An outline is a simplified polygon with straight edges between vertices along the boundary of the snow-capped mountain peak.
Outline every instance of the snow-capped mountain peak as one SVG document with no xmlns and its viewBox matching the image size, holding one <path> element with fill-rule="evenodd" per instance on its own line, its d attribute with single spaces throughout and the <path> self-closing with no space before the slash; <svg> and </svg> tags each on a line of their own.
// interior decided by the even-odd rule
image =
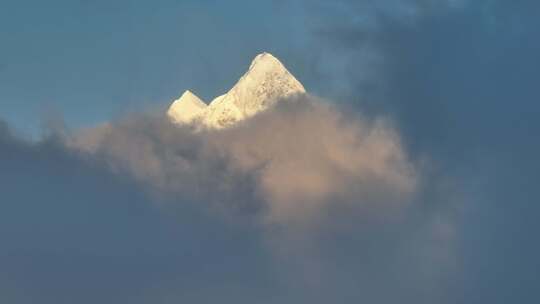
<svg viewBox="0 0 540 304">
<path fill-rule="evenodd" d="M 251 63 L 248 71 L 251 71 L 259 69 L 260 70 L 275 70 L 282 69 L 280 70 L 286 69 L 283 65 L 276 57 L 269 53 L 265 52 L 259 54 L 253 59 Z"/>
<path fill-rule="evenodd" d="M 175 123 L 190 123 L 197 117 L 201 114 L 201 112 L 208 106 L 201 99 L 190 91 L 186 90 L 179 99 L 175 100 L 169 108 L 167 114 L 170 120 Z"/>
<path fill-rule="evenodd" d="M 285 67 L 277 58 L 270 54 L 265 52 L 256 56 L 250 65 L 249 69 L 227 93 L 214 99 L 209 105 L 188 121 L 184 120 L 173 120 L 173 122 L 182 123 L 190 123 L 196 120 L 207 127 L 214 128 L 221 128 L 226 127 L 251 116 L 270 107 L 277 102 L 291 95 L 305 93 L 304 87 Z M 181 107 L 179 110 L 185 111 Z"/>
</svg>

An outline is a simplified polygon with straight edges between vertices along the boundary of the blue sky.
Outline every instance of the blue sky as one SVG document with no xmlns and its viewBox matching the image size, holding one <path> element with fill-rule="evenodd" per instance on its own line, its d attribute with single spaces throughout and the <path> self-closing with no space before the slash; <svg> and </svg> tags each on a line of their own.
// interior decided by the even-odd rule
<svg viewBox="0 0 540 304">
<path fill-rule="evenodd" d="M 6 1 L 1 13 L 2 61 L 0 73 L 3 116 L 24 132 L 35 132 L 44 116 L 53 114 L 61 114 L 70 126 L 78 127 L 104 121 L 115 115 L 148 107 L 163 106 L 186 89 L 193 89 L 202 97 L 207 99 L 227 90 L 243 72 L 253 56 L 265 50 L 277 53 L 292 67 L 302 65 L 301 56 L 291 54 L 299 42 L 292 35 L 287 4 L 276 2 L 257 3 L 250 1 L 235 1 L 232 5 L 219 1 L 155 1 L 151 3 L 142 1 L 57 1 L 45 3 L 34 1 Z"/>
<path fill-rule="evenodd" d="M 0 5 L 0 219 L 0 300 L 10 303 L 216 303 L 397 303 L 539 303 L 537 292 L 540 248 L 537 238 L 540 191 L 539 91 L 540 67 L 540 3 L 530 0 L 477 0 L 195 1 L 3 1 Z M 247 125 L 253 128 L 197 136 L 146 114 L 161 110 L 188 88 L 207 101 L 229 89 L 248 66 L 253 57 L 264 50 L 277 55 L 308 90 L 332 105 L 330 113 L 316 108 L 283 107 Z M 322 220 L 298 222 L 297 213 L 287 225 L 271 225 L 261 220 L 273 205 L 266 192 L 265 173 L 288 163 L 310 165 L 276 178 L 285 189 L 294 189 L 310 178 L 322 176 L 331 195 L 319 201 L 307 199 L 299 204 L 315 201 Z M 357 125 L 382 132 L 381 141 L 397 149 L 398 160 L 377 176 L 357 174 L 353 165 L 327 171 L 336 155 L 378 168 L 382 151 L 375 145 L 354 154 L 347 134 L 359 135 Z M 416 188 L 412 198 L 380 181 L 405 164 L 414 167 Z M 88 139 L 73 130 L 82 130 L 104 137 L 96 153 L 83 153 L 73 148 L 74 141 Z M 238 158 L 274 152 L 257 167 L 234 171 Z M 286 154 L 258 135 L 279 132 Z M 45 126 L 49 120 L 66 122 L 67 132 L 53 133 Z M 399 209 L 373 197 L 397 194 Z M 382 117 L 387 124 L 382 130 L 369 124 Z M 357 206 L 371 199 L 379 203 L 367 210 Z M 92 125 L 111 122 L 104 135 Z M 397 218 L 372 216 L 389 211 L 401 215 Z M 291 127 L 302 121 L 304 130 Z M 362 183 L 350 176 L 366 177 Z"/>
</svg>

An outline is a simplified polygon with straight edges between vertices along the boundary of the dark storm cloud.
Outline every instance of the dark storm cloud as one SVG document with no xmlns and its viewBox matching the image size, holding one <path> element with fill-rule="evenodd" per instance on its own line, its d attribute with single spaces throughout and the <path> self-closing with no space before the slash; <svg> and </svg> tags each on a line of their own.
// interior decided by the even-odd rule
<svg viewBox="0 0 540 304">
<path fill-rule="evenodd" d="M 80 139 L 92 153 L 81 153 L 73 147 L 73 141 L 65 142 L 65 133 L 52 132 L 51 136 L 37 143 L 24 142 L 3 126 L 0 139 L 0 156 L 2 195 L 0 222 L 3 251 L 0 255 L 2 296 L 11 303 L 91 303 L 192 301 L 210 303 L 223 299 L 239 302 L 284 303 L 338 301 L 372 299 L 392 301 L 414 292 L 414 299 L 429 301 L 441 292 L 440 286 L 431 282 L 434 276 L 444 281 L 452 264 L 452 225 L 435 212 L 414 203 L 408 197 L 415 180 L 408 168 L 397 139 L 388 125 L 345 116 L 334 108 L 301 100 L 260 116 L 237 128 L 216 133 L 196 133 L 144 115 L 91 130 Z M 317 204 L 309 208 L 301 204 L 290 214 L 276 213 L 272 221 L 259 221 L 260 205 L 289 203 L 293 205 L 305 202 Z M 302 157 L 318 157 L 311 168 L 300 166 L 294 176 L 286 169 L 288 159 L 298 163 Z M 271 183 L 259 193 L 261 161 L 277 166 L 269 171 Z M 319 211 L 316 224 L 293 226 L 314 209 Z M 224 218 L 214 207 L 217 196 L 227 203 L 220 208 L 245 211 L 228 213 Z M 327 188 L 310 190 L 314 177 L 327 179 Z M 268 132 L 282 128 L 289 130 L 275 133 L 285 135 L 268 142 L 264 139 Z M 354 189 L 340 188 L 338 184 L 355 182 L 358 177 L 363 181 Z M 273 181 L 273 170 L 290 176 Z M 295 183 L 305 188 L 301 193 L 290 193 Z M 244 202 L 240 209 L 234 202 L 235 198 Z M 274 189 L 275 183 L 291 181 Z M 303 176 L 309 168 L 317 172 Z M 161 165 L 172 166 L 170 173 Z M 240 149 L 249 142 L 254 146 Z M 341 168 L 341 161 L 349 165 Z M 400 214 L 387 214 L 393 210 Z"/>
<path fill-rule="evenodd" d="M 537 157 L 540 147 L 537 137 L 540 127 L 537 116 L 540 111 L 537 83 L 540 78 L 539 41 L 540 25 L 536 15 L 540 7 L 536 1 L 488 1 L 466 1 L 460 9 L 425 10 L 412 21 L 386 12 L 378 13 L 373 26 L 355 22 L 354 16 L 360 1 L 343 1 L 350 12 L 344 9 L 337 11 L 343 18 L 338 22 L 312 28 L 313 44 L 320 46 L 327 58 L 339 57 L 338 64 L 347 68 L 332 70 L 338 83 L 346 82 L 347 94 L 356 97 L 356 103 L 368 111 L 388 113 L 394 118 L 412 155 L 429 155 L 431 169 L 436 178 L 430 178 L 425 205 L 444 205 L 460 218 L 456 237 L 459 248 L 460 272 L 450 300 L 461 303 L 505 303 L 517 301 L 534 302 L 539 300 L 533 286 L 539 282 L 535 275 L 540 267 L 536 257 L 540 249 L 537 242 L 530 242 L 540 227 L 532 214 L 538 214 L 539 193 L 533 183 L 540 178 Z M 433 190 L 441 187 L 447 189 L 444 195 Z M 377 72 L 365 75 L 366 66 Z M 366 50 L 377 56 L 364 57 Z M 407 1 L 412 4 L 421 2 Z"/>
<path fill-rule="evenodd" d="M 188 203 L 164 210 L 139 190 L 141 186 L 128 177 L 115 175 L 96 160 L 85 159 L 66 149 L 59 139 L 50 138 L 38 143 L 29 143 L 16 138 L 3 124 L 0 133 L 0 185 L 1 189 L 0 210 L 0 298 L 7 303 L 153 303 L 169 299 L 194 300 L 205 299 L 210 303 L 232 291 L 247 288 L 264 293 L 266 288 L 271 289 L 273 283 L 257 273 L 270 274 L 267 268 L 268 260 L 262 246 L 257 245 L 257 230 L 228 224 L 218 218 L 210 217 Z M 244 291 L 235 299 L 252 302 L 254 292 Z"/>
<path fill-rule="evenodd" d="M 435 275 L 440 281 L 449 276 L 452 260 L 453 226 L 438 214 L 404 198 L 399 199 L 393 196 L 409 193 L 409 173 L 404 164 L 398 144 L 389 127 L 345 117 L 335 109 L 299 102 L 259 117 L 235 129 L 216 134 L 195 134 L 164 121 L 145 116 L 132 118 L 103 127 L 106 133 L 83 143 L 101 147 L 91 153 L 81 153 L 72 148 L 73 142 L 64 142 L 66 133 L 56 133 L 38 143 L 23 142 L 3 127 L 0 139 L 0 155 L 2 196 L 1 231 L 3 250 L 0 258 L 3 299 L 12 303 L 114 303 L 120 301 L 147 303 L 174 301 L 191 301 L 210 303 L 224 299 L 237 302 L 288 303 L 298 302 L 325 303 L 333 299 L 348 300 L 376 299 L 393 302 L 420 285 L 426 291 L 414 290 L 414 298 L 427 303 L 442 291 L 442 285 L 430 281 Z M 300 227 L 280 224 L 258 220 L 259 204 L 265 205 L 264 192 L 255 196 L 253 187 L 261 181 L 253 180 L 260 157 L 277 156 L 277 170 L 289 160 L 300 161 L 300 156 L 321 158 L 312 169 L 323 178 L 333 178 L 327 186 L 346 195 L 341 198 L 334 193 L 311 192 L 309 184 L 303 193 L 290 195 L 287 183 L 311 182 L 294 179 L 295 175 L 282 177 L 284 193 L 278 193 L 279 199 L 294 204 L 314 201 L 324 215 L 314 224 Z M 249 212 L 234 212 L 224 217 L 215 212 L 211 200 L 218 196 L 228 204 L 222 207 L 237 210 L 233 200 L 240 198 Z M 205 196 L 190 187 L 199 184 L 207 186 L 210 172 L 226 180 L 228 184 L 219 188 L 203 189 L 211 195 Z M 338 184 L 361 178 L 369 189 L 341 189 Z M 286 127 L 291 134 L 280 131 L 284 138 L 268 142 L 258 136 Z M 171 168 L 164 178 L 162 169 L 155 171 L 154 156 Z M 384 209 L 401 211 L 398 217 L 378 216 Z M 303 216 L 296 211 L 284 219 L 297 223 Z M 339 166 L 342 153 L 351 166 L 344 169 Z M 313 174 L 307 167 L 299 166 L 297 174 Z M 338 170 L 359 169 L 359 177 Z M 249 150 L 239 149 L 247 141 L 255 143 Z M 339 201 L 348 201 L 350 205 L 339 211 Z M 183 158 L 176 166 L 168 158 Z M 358 149 L 364 152 L 357 156 L 348 155 Z M 308 156 L 308 149 L 323 149 Z M 158 195 L 147 195 L 148 186 Z M 363 207 L 369 197 L 374 205 Z M 199 147 L 212 142 L 212 149 Z M 300 209 L 308 213 L 310 209 L 300 205 Z M 137 150 L 134 155 L 128 153 L 129 148 Z M 161 184 L 170 178 L 175 182 Z"/>
<path fill-rule="evenodd" d="M 416 203 L 410 193 L 416 188 L 418 172 L 412 171 L 397 136 L 388 124 L 346 115 L 338 109 L 311 99 L 288 103 L 230 130 L 197 133 L 145 115 L 127 118 L 74 136 L 67 141 L 65 132 L 52 132 L 52 136 L 37 143 L 29 143 L 16 138 L 4 127 L 1 139 L 2 233 L 5 249 L 0 258 L 4 270 L 0 275 L 5 297 L 12 303 L 115 302 L 151 303 L 162 301 L 194 301 L 208 303 L 223 299 L 239 302 L 283 303 L 376 300 L 393 301 L 408 295 L 427 304 L 444 290 L 433 279 L 446 280 L 453 262 L 453 225 L 439 213 Z M 89 149 L 84 154 L 74 147 Z"/>
</svg>

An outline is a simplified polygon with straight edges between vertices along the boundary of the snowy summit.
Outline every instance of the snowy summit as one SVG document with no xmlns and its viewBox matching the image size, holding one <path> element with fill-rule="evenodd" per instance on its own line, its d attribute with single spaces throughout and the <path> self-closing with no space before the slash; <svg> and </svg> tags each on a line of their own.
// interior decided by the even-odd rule
<svg viewBox="0 0 540 304">
<path fill-rule="evenodd" d="M 208 106 L 199 98 L 189 91 L 187 91 L 171 105 L 167 113 L 168 117 L 173 123 L 182 124 L 190 124 L 197 123 L 209 128 L 222 128 L 230 126 L 237 122 L 252 116 L 270 107 L 280 100 L 290 95 L 306 93 L 304 87 L 285 67 L 277 58 L 266 52 L 256 56 L 248 70 L 233 87 L 225 94 L 215 98 Z"/>
<path fill-rule="evenodd" d="M 167 113 L 171 120 L 176 123 L 191 123 L 207 106 L 202 100 L 191 92 L 192 91 L 186 90 L 179 99 L 175 100 L 169 108 Z"/>
</svg>

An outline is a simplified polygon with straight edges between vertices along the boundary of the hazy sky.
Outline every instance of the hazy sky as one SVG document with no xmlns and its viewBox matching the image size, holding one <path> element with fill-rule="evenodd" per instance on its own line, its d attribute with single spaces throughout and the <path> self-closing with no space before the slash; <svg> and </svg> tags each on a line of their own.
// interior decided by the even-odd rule
<svg viewBox="0 0 540 304">
<path fill-rule="evenodd" d="M 530 0 L 498 0 L 174 1 L 3 1 L 0 7 L 0 302 L 13 303 L 395 303 L 537 303 L 538 297 L 540 189 L 539 93 L 540 65 L 540 3 Z M 283 106 L 248 123 L 247 128 L 195 136 L 152 115 L 189 88 L 207 101 L 231 87 L 257 53 L 264 51 L 277 55 L 310 92 L 326 98 L 321 104 L 307 97 L 306 107 Z M 270 129 L 284 135 L 277 141 L 266 141 Z M 46 125 L 66 123 L 67 129 L 52 130 Z M 106 127 L 92 128 L 107 121 Z"/>
</svg>

